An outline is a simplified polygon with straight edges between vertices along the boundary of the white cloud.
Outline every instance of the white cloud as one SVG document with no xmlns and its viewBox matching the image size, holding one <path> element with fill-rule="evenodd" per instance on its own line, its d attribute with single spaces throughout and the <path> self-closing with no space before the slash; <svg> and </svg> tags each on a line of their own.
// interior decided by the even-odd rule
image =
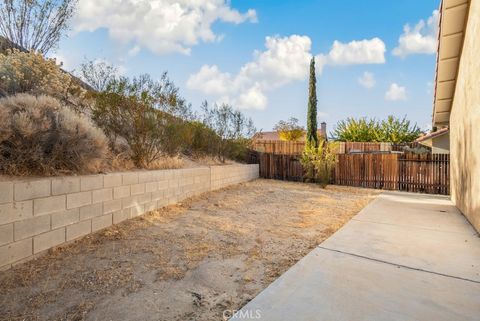
<svg viewBox="0 0 480 321">
<path fill-rule="evenodd" d="M 190 76 L 187 82 L 187 86 L 191 89 L 202 91 L 204 93 L 210 95 L 222 95 L 226 94 L 229 88 L 233 86 L 230 73 L 221 73 L 216 65 L 211 66 L 207 65 L 203 65 L 197 73 Z"/>
<path fill-rule="evenodd" d="M 380 64 L 385 63 L 385 59 L 384 54 L 386 50 L 384 42 L 378 38 L 373 38 L 369 40 L 366 39 L 358 41 L 352 41 L 348 43 L 342 43 L 338 41 L 334 41 L 333 45 L 327 57 L 327 63 L 334 65 L 364 64 Z"/>
<path fill-rule="evenodd" d="M 187 82 L 188 88 L 200 91 L 205 94 L 215 96 L 224 102 L 230 103 L 239 108 L 250 109 L 263 109 L 268 105 L 267 92 L 271 91 L 295 81 L 301 81 L 307 79 L 309 64 L 312 57 L 311 48 L 311 41 L 308 36 L 292 35 L 287 37 L 265 37 L 265 51 L 255 51 L 253 60 L 243 65 L 237 74 L 224 73 L 215 65 L 203 65 L 198 72 L 190 76 Z M 379 63 L 385 62 L 384 57 L 385 46 L 379 38 L 369 40 L 355 41 L 345 44 L 335 41 L 329 53 L 316 55 L 316 65 L 317 75 L 320 75 L 325 65 L 337 65 Z"/>
<path fill-rule="evenodd" d="M 365 88 L 369 89 L 374 87 L 376 83 L 375 77 L 374 77 L 373 73 L 368 72 L 364 72 L 362 76 L 357 79 L 358 83 Z"/>
<path fill-rule="evenodd" d="M 131 57 L 135 57 L 141 50 L 140 46 L 136 45 L 132 47 L 128 52 L 128 56 Z"/>
<path fill-rule="evenodd" d="M 434 10 L 431 16 L 427 20 L 427 22 L 420 20 L 413 29 L 408 24 L 404 26 L 404 33 L 399 38 L 397 47 L 392 50 L 393 55 L 398 56 L 403 58 L 411 54 L 434 54 L 437 50 L 437 38 L 439 22 L 439 10 Z"/>
<path fill-rule="evenodd" d="M 251 79 L 258 79 L 263 88 L 275 88 L 288 83 L 293 80 L 301 80 L 305 78 L 312 55 L 310 54 L 311 42 L 310 38 L 307 36 L 292 35 L 289 37 L 266 37 L 265 45 L 266 50 L 262 52 L 256 51 L 254 54 L 254 60 L 243 66 L 239 74 L 240 81 Z"/>
<path fill-rule="evenodd" d="M 387 92 L 385 94 L 385 99 L 389 101 L 407 100 L 406 88 L 395 83 L 392 83 L 389 88 Z"/>
<path fill-rule="evenodd" d="M 236 75 L 220 71 L 216 65 L 211 66 L 207 65 L 202 66 L 199 72 L 190 76 L 187 82 L 188 88 L 200 91 L 208 95 L 222 96 L 222 100 L 243 109 L 264 109 L 267 104 L 267 98 L 264 91 L 269 91 L 287 84 L 293 81 L 305 79 L 311 57 L 310 51 L 311 43 L 309 37 L 294 35 L 288 37 L 266 37 L 265 43 L 266 51 L 255 51 L 253 60 L 245 64 Z"/>
<path fill-rule="evenodd" d="M 237 105 L 244 108 L 248 107 L 256 109 L 264 109 L 267 104 L 267 98 L 263 92 L 260 84 L 256 83 L 250 88 L 245 91 L 246 92 L 241 93 L 237 100 Z"/>
<path fill-rule="evenodd" d="M 238 24 L 248 21 L 253 22 L 257 21 L 256 11 L 251 9 L 244 13 L 232 8 L 227 0 L 117 0 L 80 0 L 77 9 L 77 14 L 74 21 L 75 31 L 94 31 L 101 28 L 106 28 L 112 38 L 123 43 L 133 43 L 137 46 L 145 47 L 158 54 L 177 52 L 189 55 L 191 47 L 201 42 L 210 42 L 219 41 L 222 36 L 216 35 L 212 29 L 212 25 L 218 21 Z"/>
</svg>

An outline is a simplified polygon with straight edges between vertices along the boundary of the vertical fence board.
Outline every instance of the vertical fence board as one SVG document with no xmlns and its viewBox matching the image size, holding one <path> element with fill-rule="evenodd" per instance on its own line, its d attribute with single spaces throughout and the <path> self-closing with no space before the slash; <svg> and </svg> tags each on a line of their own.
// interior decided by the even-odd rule
<svg viewBox="0 0 480 321">
<path fill-rule="evenodd" d="M 332 183 L 339 185 L 362 187 L 390 190 L 395 190 L 448 195 L 450 191 L 450 185 L 449 154 L 426 154 L 420 155 L 409 153 L 401 154 L 393 153 L 391 154 L 337 154 L 337 162 L 332 174 Z M 304 176 L 304 172 L 299 155 L 289 155 L 251 152 L 249 162 L 259 164 L 261 178 L 302 181 Z"/>
</svg>

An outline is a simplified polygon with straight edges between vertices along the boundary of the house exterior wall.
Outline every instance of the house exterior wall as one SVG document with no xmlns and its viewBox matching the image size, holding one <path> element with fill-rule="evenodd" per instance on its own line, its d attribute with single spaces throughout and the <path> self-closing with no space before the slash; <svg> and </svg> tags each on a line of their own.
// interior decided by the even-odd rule
<svg viewBox="0 0 480 321">
<path fill-rule="evenodd" d="M 145 213 L 202 193 L 257 178 L 259 174 L 259 166 L 255 165 L 236 165 L 218 166 L 171 170 L 141 171 L 82 176 L 57 177 L 0 182 L 0 269 L 7 269 L 12 265 L 32 258 L 51 248 Z"/>
<path fill-rule="evenodd" d="M 452 200 L 478 231 L 480 231 L 480 107 L 480 61 L 479 57 L 480 47 L 480 1 L 471 1 L 462 54 L 459 67 L 457 81 L 450 119 L 450 143 L 451 165 L 451 188 Z"/>
<path fill-rule="evenodd" d="M 450 138 L 449 134 L 445 134 L 438 137 L 433 138 L 432 141 L 432 153 L 439 154 L 449 154 L 450 152 Z"/>
</svg>

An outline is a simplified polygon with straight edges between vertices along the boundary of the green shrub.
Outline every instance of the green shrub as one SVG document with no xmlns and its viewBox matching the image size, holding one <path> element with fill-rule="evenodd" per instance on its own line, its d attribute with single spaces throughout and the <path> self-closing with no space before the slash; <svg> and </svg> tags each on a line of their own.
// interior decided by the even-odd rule
<svg viewBox="0 0 480 321">
<path fill-rule="evenodd" d="M 92 118 L 98 126 L 102 128 L 109 139 L 111 149 L 116 153 L 122 150 L 121 146 L 127 146 L 127 151 L 135 165 L 139 167 L 147 167 L 152 163 L 164 156 L 171 156 L 181 153 L 193 156 L 201 156 L 213 155 L 217 157 L 223 162 L 227 158 L 244 161 L 250 136 L 254 133 L 253 123 L 240 112 L 235 110 L 229 105 L 216 106 L 210 109 L 206 104 L 202 107 L 204 112 L 201 121 L 191 110 L 191 106 L 187 104 L 178 93 L 178 89 L 168 78 L 165 72 L 158 81 L 153 81 L 149 75 L 142 75 L 134 79 L 112 77 L 106 82 L 106 90 L 93 95 L 95 100 L 92 109 Z"/>
<path fill-rule="evenodd" d="M 210 128 L 201 122 L 197 121 L 189 121 L 184 123 L 182 134 L 183 140 L 184 142 L 182 151 L 187 155 L 191 155 L 195 157 L 201 157 L 209 155 L 216 155 L 219 144 L 220 139 L 218 135 Z"/>
<path fill-rule="evenodd" d="M 240 160 L 245 158 L 247 149 L 250 143 L 250 137 L 255 133 L 255 128 L 251 119 L 246 117 L 245 115 L 228 104 L 216 105 L 212 108 L 209 108 L 208 104 L 205 102 L 202 107 L 204 113 L 203 118 L 203 123 L 214 131 L 219 138 L 216 148 L 216 154 L 220 161 L 224 162 L 227 158 Z"/>
<path fill-rule="evenodd" d="M 180 138 L 174 138 L 174 117 L 155 109 L 132 97 L 126 97 L 113 93 L 98 93 L 92 112 L 92 118 L 104 131 L 109 139 L 111 150 L 118 151 L 119 143 L 123 141 L 127 144 L 130 157 L 137 167 L 146 168 L 151 163 L 157 160 L 163 155 L 167 154 L 171 155 L 178 151 L 178 147 Z"/>
<path fill-rule="evenodd" d="M 336 155 L 335 151 L 337 147 L 335 143 L 329 143 L 325 141 L 320 141 L 318 148 L 310 144 L 306 144 L 304 151 L 301 158 L 301 163 L 305 172 L 305 181 L 319 183 L 322 187 L 326 187 L 330 183 L 332 175 L 336 162 Z"/>
<path fill-rule="evenodd" d="M 247 160 L 247 152 L 248 152 L 251 141 L 250 139 L 246 138 L 239 138 L 235 139 L 229 140 L 226 143 L 226 152 L 227 158 L 235 161 L 242 162 L 246 162 Z"/>
<path fill-rule="evenodd" d="M 25 93 L 0 99 L 0 121 L 2 125 L 0 129 L 0 171 L 5 174 L 18 175 L 36 174 L 41 175 L 49 175 L 67 172 L 92 172 L 97 170 L 102 164 L 108 153 L 107 139 L 101 130 L 93 125 L 86 117 L 78 114 L 61 104 L 57 99 L 46 96 L 36 97 Z"/>
<path fill-rule="evenodd" d="M 137 167 L 147 168 L 152 163 L 164 156 L 174 155 L 181 151 L 184 144 L 184 120 L 172 114 L 179 114 L 184 112 L 184 101 L 178 94 L 178 90 L 164 74 L 160 81 L 156 82 L 146 75 L 131 79 L 125 78 L 113 79 L 107 86 L 106 91 L 95 94 L 95 103 L 92 109 L 92 118 L 105 132 L 109 139 L 112 150 L 117 151 L 120 142 L 125 142 L 128 147 L 128 153 Z"/>
<path fill-rule="evenodd" d="M 338 122 L 334 130 L 333 135 L 337 141 L 354 142 L 389 142 L 395 144 L 413 142 L 422 133 L 416 124 L 412 125 L 405 117 L 401 119 L 393 116 L 388 116 L 385 120 L 379 121 L 375 119 L 359 118 L 360 119 L 350 118 Z"/>
</svg>

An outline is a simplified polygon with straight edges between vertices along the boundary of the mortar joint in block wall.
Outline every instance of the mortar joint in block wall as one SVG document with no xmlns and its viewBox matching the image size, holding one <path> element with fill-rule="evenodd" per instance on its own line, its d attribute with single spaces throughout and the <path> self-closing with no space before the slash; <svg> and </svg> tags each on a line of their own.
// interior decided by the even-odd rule
<svg viewBox="0 0 480 321">
<path fill-rule="evenodd" d="M 258 165 L 227 165 L 186 169 L 148 171 L 65 177 L 61 177 L 4 182 L 0 183 L 1 194 L 0 199 L 0 271 L 40 255 L 51 248 L 82 237 L 99 230 L 165 206 L 173 204 L 195 195 L 258 178 Z"/>
</svg>

